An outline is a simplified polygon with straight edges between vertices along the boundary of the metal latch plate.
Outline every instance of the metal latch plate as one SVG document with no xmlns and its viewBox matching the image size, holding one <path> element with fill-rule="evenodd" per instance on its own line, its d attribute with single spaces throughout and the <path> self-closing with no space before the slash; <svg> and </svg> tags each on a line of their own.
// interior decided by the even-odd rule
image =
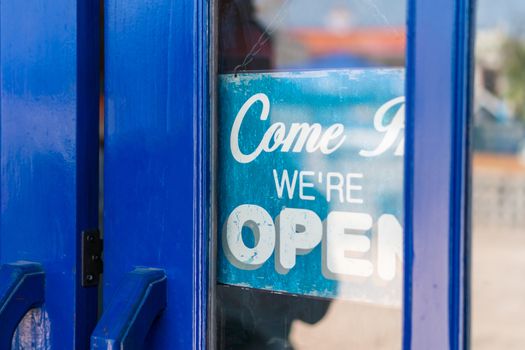
<svg viewBox="0 0 525 350">
<path fill-rule="evenodd" d="M 93 287 L 98 285 L 100 279 L 100 275 L 103 271 L 102 253 L 103 249 L 103 242 L 100 235 L 100 231 L 96 228 L 91 230 L 84 230 L 82 233 L 82 245 L 81 249 L 82 253 L 82 287 Z"/>
</svg>

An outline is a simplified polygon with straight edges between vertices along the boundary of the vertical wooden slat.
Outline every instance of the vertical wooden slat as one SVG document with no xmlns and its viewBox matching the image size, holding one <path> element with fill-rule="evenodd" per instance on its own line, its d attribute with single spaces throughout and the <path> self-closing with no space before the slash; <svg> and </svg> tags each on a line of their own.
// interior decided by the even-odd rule
<svg viewBox="0 0 525 350">
<path fill-rule="evenodd" d="M 1 129 L 1 180 L 0 261 L 4 263 L 19 260 L 27 260 L 42 263 L 46 274 L 46 299 L 43 309 L 28 315 L 18 333 L 14 343 L 16 347 L 25 348 L 31 344 L 40 348 L 67 349 L 87 349 L 89 336 L 96 320 L 97 306 L 97 290 L 80 288 L 80 234 L 83 229 L 97 227 L 98 92 L 98 2 L 92 1 L 58 0 L 54 1 L 36 0 L 27 1 L 5 0 L 0 3 Z"/>
</svg>

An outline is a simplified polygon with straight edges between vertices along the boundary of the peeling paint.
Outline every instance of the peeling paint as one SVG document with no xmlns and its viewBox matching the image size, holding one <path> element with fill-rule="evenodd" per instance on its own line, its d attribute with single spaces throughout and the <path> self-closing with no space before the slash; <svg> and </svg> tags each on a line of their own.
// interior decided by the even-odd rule
<svg viewBox="0 0 525 350">
<path fill-rule="evenodd" d="M 30 310 L 24 317 L 20 323 L 14 334 L 12 342 L 12 350 L 51 350 L 51 344 L 50 333 L 51 325 L 47 311 L 42 308 Z"/>
</svg>

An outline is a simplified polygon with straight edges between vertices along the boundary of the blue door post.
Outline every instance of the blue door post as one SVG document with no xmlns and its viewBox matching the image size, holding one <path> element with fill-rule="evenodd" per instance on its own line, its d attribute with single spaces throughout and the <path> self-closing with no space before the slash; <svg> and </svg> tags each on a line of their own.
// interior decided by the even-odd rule
<svg viewBox="0 0 525 350">
<path fill-rule="evenodd" d="M 409 0 L 407 83 L 406 152 L 405 169 L 405 248 L 404 349 L 465 349 L 468 343 L 468 218 L 469 170 L 468 127 L 470 111 L 471 72 L 472 12 L 474 0 L 445 0 L 441 1 Z"/>
<path fill-rule="evenodd" d="M 1 179 L 0 260 L 2 264 L 23 260 L 40 263 L 45 271 L 45 301 L 40 316 L 27 319 L 35 333 L 21 335 L 14 343 L 16 348 L 27 346 L 23 341 L 29 341 L 44 349 L 87 349 L 90 334 L 95 324 L 97 313 L 97 288 L 81 288 L 80 273 L 80 237 L 82 229 L 97 228 L 98 168 L 99 22 L 99 1 L 48 0 L 2 0 L 0 4 L 0 29 L 1 107 L 0 111 L 1 147 Z"/>
<path fill-rule="evenodd" d="M 208 40 L 208 2 L 204 0 L 195 1 L 161 0 L 153 2 L 144 0 L 105 0 L 105 94 L 104 209 L 105 259 L 104 282 L 104 312 L 111 312 L 113 300 L 124 297 L 117 294 L 126 275 L 138 266 L 165 270 L 167 278 L 167 305 L 160 318 L 154 323 L 145 341 L 145 348 L 153 350 L 204 348 L 206 341 L 207 272 L 209 187 L 208 154 Z"/>
</svg>

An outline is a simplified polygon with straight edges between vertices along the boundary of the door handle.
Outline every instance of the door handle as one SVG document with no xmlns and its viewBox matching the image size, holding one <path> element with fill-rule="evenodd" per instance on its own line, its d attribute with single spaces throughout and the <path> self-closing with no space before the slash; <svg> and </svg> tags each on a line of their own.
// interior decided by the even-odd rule
<svg viewBox="0 0 525 350">
<path fill-rule="evenodd" d="M 121 350 L 142 349 L 145 338 L 154 320 L 166 308 L 167 288 L 167 279 L 164 270 L 149 268 L 138 268 L 128 273 L 120 285 L 107 310 L 105 310 L 91 337 L 91 349 Z"/>
<path fill-rule="evenodd" d="M 31 309 L 42 305 L 45 298 L 45 274 L 41 265 L 36 263 L 21 261 L 13 263 L 5 264 L 0 266 L 0 349 L 11 349 L 13 335 L 18 325 L 26 313 Z"/>
</svg>

